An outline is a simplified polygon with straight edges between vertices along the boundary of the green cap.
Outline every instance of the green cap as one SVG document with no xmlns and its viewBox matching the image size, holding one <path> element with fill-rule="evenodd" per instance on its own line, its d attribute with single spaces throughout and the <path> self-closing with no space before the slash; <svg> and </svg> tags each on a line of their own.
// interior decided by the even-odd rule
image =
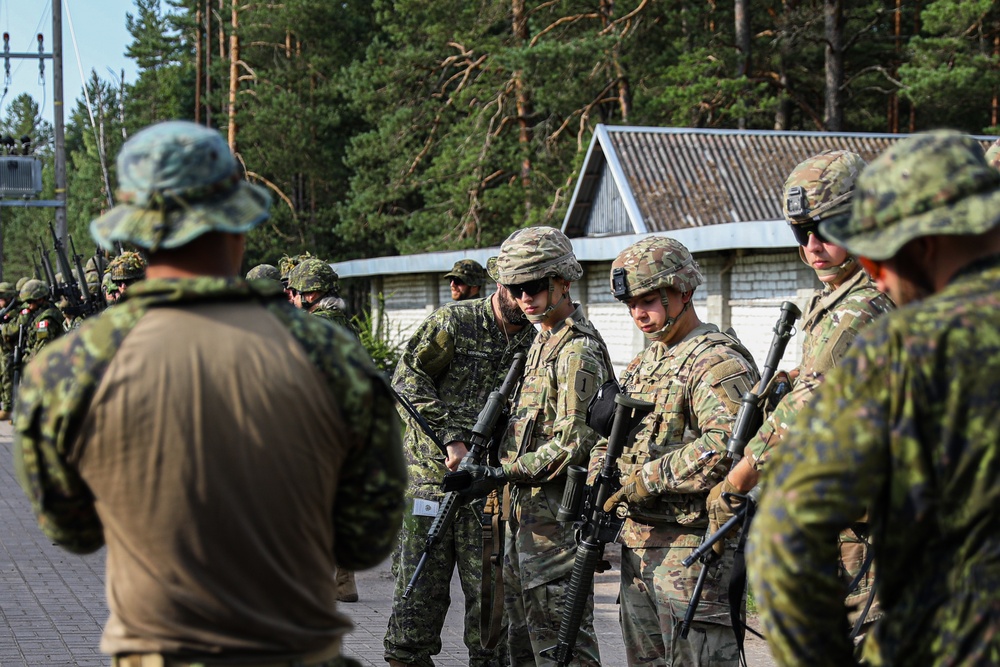
<svg viewBox="0 0 1000 667">
<path fill-rule="evenodd" d="M 130 138 L 121 149 L 117 162 L 119 185 L 116 193 L 119 204 L 90 224 L 90 231 L 96 242 L 107 249 L 113 248 L 116 242 L 126 242 L 152 250 L 180 247 L 209 231 L 240 233 L 248 231 L 267 219 L 270 197 L 266 190 L 243 180 L 241 169 L 220 132 L 187 121 L 167 121 L 150 126 Z"/>
<path fill-rule="evenodd" d="M 451 271 L 443 276 L 447 279 L 456 278 L 468 285 L 473 286 L 483 286 L 487 278 L 486 271 L 482 265 L 475 261 L 470 259 L 463 259 L 455 263 Z"/>
<path fill-rule="evenodd" d="M 976 235 L 990 230 L 1000 222 L 1000 172 L 988 166 L 980 143 L 971 137 L 951 130 L 939 130 L 912 136 L 897 143 L 871 163 L 859 177 L 851 217 L 821 222 L 821 233 L 853 254 L 877 260 L 890 259 L 908 242 L 918 237 L 943 234 L 956 235 Z"/>
</svg>

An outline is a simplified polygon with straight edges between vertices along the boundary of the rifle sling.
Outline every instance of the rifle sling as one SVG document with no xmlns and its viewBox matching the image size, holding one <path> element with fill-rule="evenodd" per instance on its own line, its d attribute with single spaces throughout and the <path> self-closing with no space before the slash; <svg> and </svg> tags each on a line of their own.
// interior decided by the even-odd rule
<svg viewBox="0 0 1000 667">
<path fill-rule="evenodd" d="M 490 501 L 484 510 L 482 524 L 482 562 L 480 612 L 480 642 L 483 649 L 494 649 L 499 642 L 503 633 L 504 602 L 503 565 L 505 515 L 500 506 L 501 501 L 506 504 L 509 495 L 506 485 L 502 490 L 504 500 L 497 499 L 491 504 L 495 511 L 491 513 L 487 511 L 491 506 Z"/>
</svg>

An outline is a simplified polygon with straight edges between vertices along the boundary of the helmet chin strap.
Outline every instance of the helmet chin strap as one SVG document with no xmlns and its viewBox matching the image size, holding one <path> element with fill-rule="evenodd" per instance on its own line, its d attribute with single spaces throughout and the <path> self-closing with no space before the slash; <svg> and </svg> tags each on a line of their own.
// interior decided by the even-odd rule
<svg viewBox="0 0 1000 667">
<path fill-rule="evenodd" d="M 855 256 L 849 255 L 843 262 L 838 265 L 822 269 L 817 269 L 812 267 L 805 258 L 804 250 L 800 245 L 799 250 L 800 259 L 814 270 L 818 277 L 821 279 L 825 277 L 836 276 L 833 282 L 838 284 L 854 273 L 858 265 L 858 261 Z"/>
<path fill-rule="evenodd" d="M 565 291 L 561 294 L 559 299 L 553 303 L 553 296 L 555 288 L 554 277 L 550 275 L 548 277 L 548 298 L 549 304 L 543 312 L 533 315 L 525 315 L 529 322 L 533 324 L 538 324 L 544 322 L 550 313 L 558 307 L 566 297 Z"/>
<path fill-rule="evenodd" d="M 644 336 L 649 340 L 655 342 L 660 342 L 664 341 L 677 320 L 681 317 L 691 304 L 689 300 L 683 307 L 681 312 L 675 317 L 666 316 L 665 325 L 660 329 L 653 332 L 644 332 Z M 663 305 L 665 316 L 669 309 L 669 302 L 665 286 L 659 289 L 661 304 Z"/>
</svg>

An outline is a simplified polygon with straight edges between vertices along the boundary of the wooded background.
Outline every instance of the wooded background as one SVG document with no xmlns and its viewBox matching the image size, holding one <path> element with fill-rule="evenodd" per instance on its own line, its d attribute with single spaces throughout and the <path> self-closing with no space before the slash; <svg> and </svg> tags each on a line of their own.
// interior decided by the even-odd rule
<svg viewBox="0 0 1000 667">
<path fill-rule="evenodd" d="M 67 116 L 68 222 L 80 253 L 94 252 L 86 226 L 106 208 L 116 180 L 114 158 L 126 136 L 155 121 L 183 117 L 222 130 L 251 178 L 270 189 L 274 197 L 273 218 L 249 235 L 246 267 L 307 250 L 330 261 L 355 258 L 496 245 L 515 229 L 531 224 L 560 225 L 595 124 L 833 131 L 908 132 L 946 126 L 972 133 L 1000 134 L 1000 6 L 991 0 L 544 0 L 288 0 L 271 4 L 220 0 L 137 0 L 126 24 L 133 39 L 126 52 L 138 65 L 137 81 L 104 80 L 93 72 L 89 82 L 90 112 L 81 94 Z M 53 215 L 52 209 L 3 209 L 4 276 L 13 279 L 30 271 L 32 250 Z M 52 198 L 52 132 L 31 96 L 23 95 L 10 104 L 0 124 L 2 134 L 32 136 L 46 163 L 47 198 Z"/>
</svg>

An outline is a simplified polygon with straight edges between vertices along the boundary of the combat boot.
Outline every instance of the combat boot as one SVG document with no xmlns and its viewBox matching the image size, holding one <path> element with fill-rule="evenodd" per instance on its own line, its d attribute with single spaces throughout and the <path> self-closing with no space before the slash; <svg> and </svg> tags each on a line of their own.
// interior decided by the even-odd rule
<svg viewBox="0 0 1000 667">
<path fill-rule="evenodd" d="M 355 578 L 355 572 L 338 567 L 336 577 L 336 581 L 338 592 L 338 601 L 350 603 L 357 602 L 359 598 Z"/>
</svg>

